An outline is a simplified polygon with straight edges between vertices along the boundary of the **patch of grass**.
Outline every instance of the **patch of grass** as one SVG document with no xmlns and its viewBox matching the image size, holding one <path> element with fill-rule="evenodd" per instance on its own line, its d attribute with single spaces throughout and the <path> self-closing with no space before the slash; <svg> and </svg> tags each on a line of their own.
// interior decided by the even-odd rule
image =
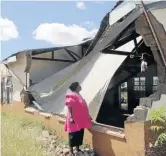
<svg viewBox="0 0 166 156">
<path fill-rule="evenodd" d="M 16 115 L 11 113 L 2 113 L 2 155 L 5 156 L 43 156 L 44 150 L 41 144 L 36 138 L 41 135 L 42 130 L 45 129 L 44 125 L 37 121 L 33 121 L 25 117 L 18 115 L 20 114 Z"/>
</svg>

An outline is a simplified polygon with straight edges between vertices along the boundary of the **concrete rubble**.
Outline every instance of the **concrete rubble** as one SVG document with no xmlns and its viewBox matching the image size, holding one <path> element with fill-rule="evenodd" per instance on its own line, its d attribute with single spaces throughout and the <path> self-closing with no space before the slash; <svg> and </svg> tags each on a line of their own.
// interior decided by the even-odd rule
<svg viewBox="0 0 166 156">
<path fill-rule="evenodd" d="M 36 139 L 40 141 L 41 141 L 43 148 L 44 146 L 45 151 L 44 155 L 47 156 L 67 156 L 71 155 L 69 153 L 69 149 L 67 145 L 64 145 L 67 143 L 62 143 L 57 136 L 52 133 L 49 132 L 45 130 L 43 131 L 42 132 L 41 136 Z M 80 153 L 74 155 L 78 156 L 98 156 L 93 152 L 94 151 L 90 149 L 85 147 L 82 147 L 81 150 L 83 152 L 78 152 Z"/>
</svg>

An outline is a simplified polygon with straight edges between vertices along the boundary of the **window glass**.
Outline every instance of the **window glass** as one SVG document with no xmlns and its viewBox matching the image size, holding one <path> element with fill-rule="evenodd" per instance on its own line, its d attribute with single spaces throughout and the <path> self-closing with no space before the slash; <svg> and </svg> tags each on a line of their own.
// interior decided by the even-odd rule
<svg viewBox="0 0 166 156">
<path fill-rule="evenodd" d="M 158 77 L 153 77 L 153 85 L 158 85 L 159 82 Z"/>
</svg>

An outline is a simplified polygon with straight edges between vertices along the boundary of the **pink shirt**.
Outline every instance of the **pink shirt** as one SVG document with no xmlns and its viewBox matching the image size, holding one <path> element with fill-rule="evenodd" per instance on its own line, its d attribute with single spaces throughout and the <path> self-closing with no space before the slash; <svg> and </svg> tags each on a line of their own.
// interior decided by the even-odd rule
<svg viewBox="0 0 166 156">
<path fill-rule="evenodd" d="M 71 92 L 66 95 L 66 99 L 65 102 L 67 107 L 71 107 L 72 109 L 72 114 L 74 121 L 74 123 L 70 123 L 70 117 L 68 113 L 67 115 L 65 125 L 65 131 L 67 131 L 69 133 L 78 131 L 85 128 L 90 128 L 91 126 L 91 121 L 87 105 L 85 101 L 80 94 L 73 92 Z"/>
</svg>

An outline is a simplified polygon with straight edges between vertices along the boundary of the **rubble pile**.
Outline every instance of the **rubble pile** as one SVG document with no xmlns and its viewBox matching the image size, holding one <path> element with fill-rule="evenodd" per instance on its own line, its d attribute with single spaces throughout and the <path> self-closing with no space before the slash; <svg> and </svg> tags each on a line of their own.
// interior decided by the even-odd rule
<svg viewBox="0 0 166 156">
<path fill-rule="evenodd" d="M 68 156 L 70 155 L 68 146 L 63 143 L 60 143 L 60 141 L 58 137 L 55 134 L 51 133 L 47 132 L 49 131 L 43 131 L 41 136 L 36 139 L 39 140 L 42 144 L 43 148 L 44 146 L 45 151 L 44 156 Z M 76 154 L 74 155 L 79 156 L 97 156 L 93 151 L 88 148 L 83 148 L 82 146 L 81 151 L 83 151 Z"/>
</svg>

